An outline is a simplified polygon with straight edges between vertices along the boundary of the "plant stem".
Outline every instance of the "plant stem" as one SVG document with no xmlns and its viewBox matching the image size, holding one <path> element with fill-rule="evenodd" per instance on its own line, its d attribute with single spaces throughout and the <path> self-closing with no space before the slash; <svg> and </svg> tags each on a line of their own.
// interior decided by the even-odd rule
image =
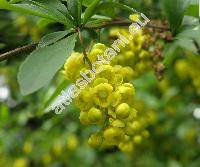
<svg viewBox="0 0 200 167">
<path fill-rule="evenodd" d="M 33 43 L 35 44 L 26 45 L 15 49 L 8 52 L 4 53 L 0 55 L 0 62 L 16 56 L 25 53 L 33 51 L 36 48 L 37 44 L 38 43 Z M 117 26 L 128 26 L 132 24 L 134 22 L 123 20 L 115 20 L 108 22 L 104 22 L 102 25 L 98 26 L 87 26 L 82 28 L 84 29 L 99 29 L 108 27 Z M 92 66 L 90 61 L 87 56 L 87 54 L 84 48 L 83 47 L 83 39 L 81 33 L 80 28 L 78 28 L 77 31 L 79 35 L 80 42 L 83 49 L 83 52 L 85 60 L 87 61 L 90 66 Z M 162 31 L 169 31 L 171 30 L 167 27 L 162 27 L 154 25 L 151 25 L 149 24 L 145 26 L 148 28 L 156 29 Z"/>
<path fill-rule="evenodd" d="M 36 47 L 37 45 L 37 43 L 32 43 L 34 44 L 27 45 L 20 47 L 17 48 L 13 50 L 7 52 L 0 55 L 0 62 L 6 60 L 15 56 L 23 54 L 29 52 L 33 51 Z"/>
<path fill-rule="evenodd" d="M 87 62 L 92 69 L 92 65 L 88 57 L 85 49 L 83 45 L 83 39 L 80 28 L 77 29 L 77 30 L 80 42 L 83 52 L 84 57 Z"/>
<path fill-rule="evenodd" d="M 193 42 L 197 50 L 198 54 L 200 54 L 200 47 L 197 41 L 195 40 L 193 40 Z"/>
<path fill-rule="evenodd" d="M 108 22 L 104 22 L 102 25 L 98 26 L 92 26 L 84 27 L 87 29 L 99 29 L 108 27 L 117 26 L 128 26 L 132 24 L 134 22 L 122 20 L 113 20 L 115 21 Z M 169 31 L 171 30 L 167 27 L 159 27 L 161 26 L 147 24 L 145 27 L 149 28 L 156 29 L 164 31 Z"/>
</svg>

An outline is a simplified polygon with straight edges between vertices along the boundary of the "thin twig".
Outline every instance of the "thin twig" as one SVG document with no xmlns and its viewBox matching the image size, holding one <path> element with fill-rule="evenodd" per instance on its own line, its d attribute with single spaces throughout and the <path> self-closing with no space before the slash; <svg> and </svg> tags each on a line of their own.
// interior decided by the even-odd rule
<svg viewBox="0 0 200 167">
<path fill-rule="evenodd" d="M 37 44 L 38 43 L 34 43 L 32 44 L 31 44 L 20 47 L 17 48 L 8 52 L 4 53 L 0 55 L 0 62 L 6 60 L 15 56 L 20 55 L 24 53 L 30 52 L 34 50 L 36 48 Z"/>
<path fill-rule="evenodd" d="M 83 37 L 82 37 L 80 28 L 77 29 L 77 30 L 80 42 L 83 52 L 84 57 L 87 62 L 92 69 L 92 64 L 89 59 L 85 49 L 83 45 Z"/>
<path fill-rule="evenodd" d="M 98 26 L 89 26 L 84 28 L 91 29 L 99 29 L 108 27 L 117 26 L 128 26 L 132 24 L 134 22 L 129 21 L 117 20 L 113 20 L 115 21 L 108 22 L 104 22 L 102 25 Z M 171 30 L 167 27 L 159 27 L 161 26 L 147 24 L 146 26 L 147 28 L 151 28 L 160 30 L 165 31 L 169 31 Z"/>
<path fill-rule="evenodd" d="M 200 54 L 200 47 L 197 41 L 193 39 L 193 42 L 197 50 L 198 54 Z"/>
<path fill-rule="evenodd" d="M 30 52 L 34 50 L 36 48 L 37 44 L 38 43 L 33 43 L 35 44 L 26 45 L 15 49 L 8 52 L 4 53 L 0 55 L 0 62 L 4 60 L 6 60 L 15 56 L 20 55 L 24 53 Z M 83 29 L 99 29 L 108 27 L 117 26 L 128 26 L 132 24 L 132 22 L 131 21 L 121 20 L 115 20 L 113 21 L 109 22 L 105 22 L 101 25 L 99 26 L 93 26 L 83 27 Z M 84 48 L 83 47 L 83 40 L 81 35 L 81 31 L 79 27 L 77 30 L 77 31 L 79 35 L 80 42 L 82 46 L 83 50 L 84 57 L 85 59 L 91 67 L 91 63 L 87 56 L 87 54 Z M 167 27 L 162 27 L 155 25 L 151 25 L 150 24 L 146 25 L 147 28 L 151 28 L 163 31 L 169 31 L 171 30 Z"/>
</svg>

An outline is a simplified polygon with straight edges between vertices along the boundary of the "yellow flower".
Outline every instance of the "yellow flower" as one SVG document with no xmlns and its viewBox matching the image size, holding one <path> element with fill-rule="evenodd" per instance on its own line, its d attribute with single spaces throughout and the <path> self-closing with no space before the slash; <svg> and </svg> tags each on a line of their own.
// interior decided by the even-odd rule
<svg viewBox="0 0 200 167">
<path fill-rule="evenodd" d="M 124 119 L 128 117 L 130 113 L 130 108 L 128 104 L 127 103 L 123 103 L 119 105 L 116 109 L 116 114 L 117 118 L 122 119 Z"/>
<path fill-rule="evenodd" d="M 68 80 L 75 81 L 79 75 L 80 74 L 80 70 L 83 68 L 83 59 L 84 55 L 80 53 L 74 52 L 67 60 L 64 66 L 64 70 L 63 72 L 65 76 Z"/>
<path fill-rule="evenodd" d="M 119 145 L 119 149 L 124 152 L 127 153 L 132 153 L 134 148 L 133 143 L 130 141 L 124 141 L 123 143 L 122 141 Z"/>
<path fill-rule="evenodd" d="M 130 112 L 128 118 L 124 119 L 125 121 L 129 122 L 133 120 L 133 119 L 137 117 L 137 110 L 133 108 L 130 108 Z"/>
<path fill-rule="evenodd" d="M 91 51 L 89 52 L 88 57 L 89 59 L 92 63 L 96 61 L 97 60 L 97 56 L 98 54 L 103 55 L 104 55 L 104 51 L 105 51 L 107 47 L 103 44 L 99 43 L 98 43 L 93 46 Z"/>
<path fill-rule="evenodd" d="M 80 109 L 86 111 L 90 109 L 93 105 L 93 101 L 91 100 L 93 95 L 92 94 L 91 88 L 90 90 L 89 88 L 87 89 L 82 90 L 78 96 L 77 98 L 76 96 L 75 103 L 78 107 L 79 106 Z"/>
<path fill-rule="evenodd" d="M 104 78 L 98 78 L 94 80 L 93 85 L 94 86 L 96 86 L 102 83 L 108 83 L 108 80 Z"/>
<path fill-rule="evenodd" d="M 119 104 L 121 100 L 121 96 L 119 92 L 117 91 L 115 92 L 114 92 L 108 97 L 108 101 L 110 105 L 114 107 L 118 105 Z"/>
<path fill-rule="evenodd" d="M 118 145 L 120 141 L 124 138 L 125 135 L 123 130 L 120 128 L 114 127 L 110 127 L 106 129 L 105 130 L 103 134 L 104 138 L 107 143 L 110 143 L 110 145 Z"/>
<path fill-rule="evenodd" d="M 95 104 L 99 106 L 104 107 L 104 108 L 109 106 L 110 104 L 108 100 L 108 99 L 111 94 L 113 90 L 113 88 L 110 84 L 106 83 L 102 83 L 93 88 L 93 97 Z"/>
<path fill-rule="evenodd" d="M 116 37 L 118 32 L 121 30 L 118 28 L 112 28 L 109 33 L 111 34 L 108 34 L 112 37 Z"/>
<path fill-rule="evenodd" d="M 99 147 L 102 143 L 103 139 L 101 134 L 99 133 L 94 133 L 96 134 L 92 134 L 88 140 L 88 144 L 93 147 Z"/>
<path fill-rule="evenodd" d="M 139 55 L 139 58 L 144 59 L 145 59 L 149 58 L 149 54 L 150 56 L 149 52 L 145 51 L 147 50 L 142 50 Z"/>
<path fill-rule="evenodd" d="M 109 65 L 105 65 L 103 66 L 104 70 L 100 73 L 99 73 L 98 77 L 105 78 L 109 81 L 109 83 L 113 81 L 114 77 L 115 76 L 113 67 Z"/>
<path fill-rule="evenodd" d="M 128 67 L 124 67 L 123 69 L 122 67 L 121 73 L 124 79 L 124 82 L 130 81 L 135 75 L 135 74 L 132 68 Z"/>
<path fill-rule="evenodd" d="M 123 128 L 125 127 L 125 123 L 121 120 L 117 119 L 115 120 L 110 124 L 114 127 Z"/>
<path fill-rule="evenodd" d="M 129 66 L 125 67 L 124 67 L 117 65 L 115 66 L 114 67 L 114 71 L 117 76 L 120 75 L 121 75 L 122 79 L 121 78 L 121 83 L 124 82 L 130 81 L 134 76 L 135 74 L 132 68 L 128 67 Z M 119 82 L 120 84 L 120 81 L 118 78 Z"/>
<path fill-rule="evenodd" d="M 128 122 L 126 128 L 125 128 L 127 136 L 128 135 L 134 135 L 135 132 L 140 130 L 141 129 L 141 125 L 140 122 L 136 121 L 132 121 L 134 122 Z"/>
<path fill-rule="evenodd" d="M 93 107 L 93 108 L 90 109 L 88 113 L 88 118 L 89 122 L 97 124 L 98 123 L 102 122 L 103 120 L 103 113 L 98 109 Z"/>
<path fill-rule="evenodd" d="M 88 116 L 88 112 L 81 111 L 80 114 L 79 118 L 81 123 L 85 125 L 90 124 L 90 122 Z"/>
<path fill-rule="evenodd" d="M 118 87 L 117 90 L 118 92 L 119 90 L 119 94 L 120 93 L 122 98 L 122 102 L 128 103 L 132 103 L 133 99 L 133 98 L 135 95 L 135 91 L 134 87 L 127 84 L 123 84 L 123 85 Z"/>
<path fill-rule="evenodd" d="M 140 19 L 140 15 L 136 14 L 133 14 L 129 16 L 129 19 L 134 22 L 137 22 L 138 19 Z"/>
</svg>

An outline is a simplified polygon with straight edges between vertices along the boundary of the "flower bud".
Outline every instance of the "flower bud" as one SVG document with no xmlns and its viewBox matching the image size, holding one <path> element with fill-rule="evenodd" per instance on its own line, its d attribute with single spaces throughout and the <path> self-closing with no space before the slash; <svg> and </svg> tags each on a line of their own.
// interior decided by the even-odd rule
<svg viewBox="0 0 200 167">
<path fill-rule="evenodd" d="M 80 114 L 79 118 L 81 123 L 85 125 L 89 124 L 90 123 L 88 117 L 88 113 L 86 112 L 81 111 Z"/>
<path fill-rule="evenodd" d="M 131 135 L 133 135 L 136 131 L 140 130 L 141 126 L 141 124 L 137 121 L 135 121 L 131 123 L 127 123 L 126 130 L 126 134 Z"/>
<path fill-rule="evenodd" d="M 99 147 L 101 144 L 103 140 L 102 135 L 99 133 L 94 133 L 96 134 L 92 134 L 88 140 L 88 144 L 92 147 Z"/>
<path fill-rule="evenodd" d="M 121 128 L 125 127 L 125 123 L 122 121 L 118 119 L 116 120 L 115 120 L 110 124 L 115 127 Z"/>
<path fill-rule="evenodd" d="M 88 113 L 88 118 L 91 123 L 97 123 L 103 120 L 103 115 L 101 111 L 99 109 L 95 108 L 91 108 Z"/>
<path fill-rule="evenodd" d="M 114 127 L 110 127 L 108 128 L 104 131 L 103 135 L 106 141 L 112 142 L 110 143 L 112 144 L 118 144 L 123 137 L 124 137 L 124 133 L 122 129 L 120 128 Z"/>
<path fill-rule="evenodd" d="M 130 114 L 129 115 L 127 119 L 126 117 L 126 121 L 132 121 L 133 119 L 137 117 L 137 110 L 136 110 L 133 108 L 130 109 Z"/>
<path fill-rule="evenodd" d="M 127 103 L 123 103 L 119 105 L 116 110 L 116 114 L 119 119 L 124 119 L 128 117 L 130 112 L 130 108 L 128 104 Z"/>
<path fill-rule="evenodd" d="M 140 17 L 141 16 L 137 14 L 133 14 L 129 16 L 129 19 L 134 22 L 137 22 Z"/>
<path fill-rule="evenodd" d="M 133 143 L 131 142 L 123 142 L 119 144 L 119 149 L 124 152 L 129 153 L 133 152 Z"/>
</svg>

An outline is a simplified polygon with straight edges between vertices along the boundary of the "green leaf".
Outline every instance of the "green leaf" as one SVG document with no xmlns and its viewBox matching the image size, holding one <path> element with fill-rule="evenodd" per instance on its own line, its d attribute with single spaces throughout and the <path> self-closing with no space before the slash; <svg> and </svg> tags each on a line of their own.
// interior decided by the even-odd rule
<svg viewBox="0 0 200 167">
<path fill-rule="evenodd" d="M 60 1 L 56 0 L 29 0 L 31 4 L 36 5 L 46 10 L 52 15 L 66 25 L 67 25 L 68 28 L 72 28 L 73 26 L 73 22 L 69 15 L 66 14 L 68 13 L 67 9 Z M 61 12 L 59 10 L 63 11 L 64 13 L 64 14 Z"/>
<path fill-rule="evenodd" d="M 91 6 L 90 4 L 86 10 L 85 9 L 83 21 L 84 24 L 87 23 L 87 22 L 94 14 L 97 7 L 101 0 L 94 0 L 91 4 Z"/>
<path fill-rule="evenodd" d="M 110 21 L 113 19 L 111 18 L 106 16 L 98 15 L 94 15 L 91 19 L 91 21 L 89 21 L 86 23 L 86 27 L 95 27 L 96 25 L 96 27 L 101 25 L 103 23 L 101 22 Z"/>
<path fill-rule="evenodd" d="M 50 82 L 53 77 L 56 73 L 63 65 L 68 56 L 71 54 L 74 48 L 77 34 L 74 34 L 52 45 L 37 49 L 30 54 L 26 59 L 24 63 L 21 65 L 18 76 L 18 81 L 20 86 L 21 92 L 23 95 L 27 95 L 36 91 L 44 86 L 49 82 Z"/>
<path fill-rule="evenodd" d="M 190 1 L 191 0 L 165 0 L 161 1 L 163 2 L 163 7 L 166 14 L 168 20 L 170 24 L 170 27 L 173 33 L 175 34 L 177 33 L 180 26 L 181 25 L 184 14 L 185 11 L 188 6 L 188 5 Z"/>
<path fill-rule="evenodd" d="M 94 1 L 92 0 L 82 0 L 82 4 L 87 7 Z"/>
<path fill-rule="evenodd" d="M 197 26 L 193 26 L 185 28 L 183 31 L 178 34 L 177 35 L 174 42 L 171 44 L 165 46 L 165 50 L 164 50 L 163 54 L 165 58 L 164 59 L 164 64 L 167 65 L 172 64 L 173 60 L 174 60 L 174 56 L 178 55 L 174 52 L 179 49 L 176 48 L 182 48 L 186 50 L 190 51 L 194 53 L 197 53 L 197 49 L 194 44 L 194 41 L 192 40 L 197 40 L 195 41 L 200 42 L 200 27 L 199 25 Z"/>
<path fill-rule="evenodd" d="M 199 6 L 194 4 L 192 5 L 190 5 L 187 9 L 185 13 L 185 15 L 196 17 L 199 17 Z"/>
<path fill-rule="evenodd" d="M 55 12 L 55 10 L 53 10 L 49 7 L 43 7 L 46 5 L 40 5 L 34 2 L 29 0 L 29 2 L 27 3 L 23 3 L 11 4 L 5 0 L 0 0 L 0 9 L 3 9 L 10 10 L 27 14 L 29 14 L 49 19 L 54 20 L 57 22 L 59 22 L 68 26 L 68 28 L 69 28 L 73 27 L 73 23 L 61 13 L 59 11 Z"/>
<path fill-rule="evenodd" d="M 189 39 L 200 40 L 200 25 L 196 26 L 194 26 L 188 27 L 184 30 L 178 34 L 177 34 L 176 38 L 179 39 Z"/>
<path fill-rule="evenodd" d="M 176 42 L 177 45 L 183 48 L 191 51 L 195 53 L 197 53 L 198 49 L 195 45 L 194 41 L 196 41 L 199 45 L 200 43 L 200 25 L 196 26 L 192 26 L 188 27 L 180 33 L 177 35 L 175 39 L 177 39 Z"/>
<path fill-rule="evenodd" d="M 115 8 L 103 8 L 105 9 L 101 10 L 101 14 L 106 15 L 104 16 L 108 16 L 112 18 L 115 18 L 117 13 Z M 109 2 L 113 2 L 113 0 L 106 0 Z"/>
<path fill-rule="evenodd" d="M 103 10 L 108 9 L 108 6 L 111 6 L 113 8 L 119 8 L 125 10 L 129 12 L 138 12 L 136 10 L 126 5 L 120 3 L 114 2 L 106 2 L 102 3 L 98 6 L 96 11 L 100 11 Z"/>
<path fill-rule="evenodd" d="M 178 39 L 177 42 L 176 40 L 174 45 L 176 45 L 186 50 L 193 52 L 193 53 L 197 53 L 197 49 L 194 44 L 193 40 L 189 39 Z"/>
<path fill-rule="evenodd" d="M 97 20 L 95 19 L 101 19 L 105 21 L 109 21 L 113 19 L 111 18 L 106 16 L 100 15 L 93 15 L 92 18 L 93 19 Z"/>
<path fill-rule="evenodd" d="M 171 64 L 172 64 L 172 63 L 174 59 L 175 53 L 177 46 L 175 42 L 168 44 L 165 46 L 164 52 L 163 50 L 164 60 L 163 61 L 164 65 L 168 65 L 167 66 Z"/>
<path fill-rule="evenodd" d="M 80 26 L 81 20 L 82 6 L 82 0 L 67 0 L 68 8 L 68 9 L 73 17 L 74 17 L 75 20 L 77 20 L 77 22 Z"/>
<path fill-rule="evenodd" d="M 11 0 L 8 2 L 12 3 L 16 3 L 24 1 L 22 0 Z"/>
<path fill-rule="evenodd" d="M 195 17 L 191 16 L 189 16 L 185 15 L 183 19 L 182 26 L 182 27 L 186 26 L 190 26 L 195 25 L 193 26 L 197 25 L 195 26 L 199 25 L 199 19 Z"/>
<path fill-rule="evenodd" d="M 38 45 L 38 47 L 44 47 L 55 43 L 59 40 L 63 38 L 69 34 L 70 33 L 74 31 L 72 30 L 68 30 L 66 31 L 60 31 L 51 33 L 44 36 L 40 41 Z"/>
<path fill-rule="evenodd" d="M 81 24 L 81 20 L 82 10 L 82 0 L 78 0 L 78 19 L 77 17 L 78 21 L 79 26 Z"/>
<path fill-rule="evenodd" d="M 3 9 L 7 7 L 8 5 L 9 7 L 9 3 L 5 0 L 0 0 L 0 9 Z"/>
<path fill-rule="evenodd" d="M 52 24 L 55 24 L 56 22 L 52 20 L 43 18 L 39 19 L 37 22 L 37 26 L 42 29 L 43 29 Z"/>
<path fill-rule="evenodd" d="M 53 8 L 58 10 L 64 13 L 64 14 L 67 13 L 68 13 L 68 11 L 65 5 L 63 4 L 58 0 L 28 0 L 30 1 L 34 1 L 49 7 L 52 9 Z"/>
<path fill-rule="evenodd" d="M 45 10 L 44 9 L 34 5 L 22 4 L 11 4 L 9 3 L 5 0 L 0 0 L 0 9 L 3 9 L 10 10 L 23 13 L 28 14 L 29 14 L 45 18 L 53 20 L 57 20 L 56 21 L 58 20 L 51 15 L 47 13 L 49 12 Z"/>
</svg>

